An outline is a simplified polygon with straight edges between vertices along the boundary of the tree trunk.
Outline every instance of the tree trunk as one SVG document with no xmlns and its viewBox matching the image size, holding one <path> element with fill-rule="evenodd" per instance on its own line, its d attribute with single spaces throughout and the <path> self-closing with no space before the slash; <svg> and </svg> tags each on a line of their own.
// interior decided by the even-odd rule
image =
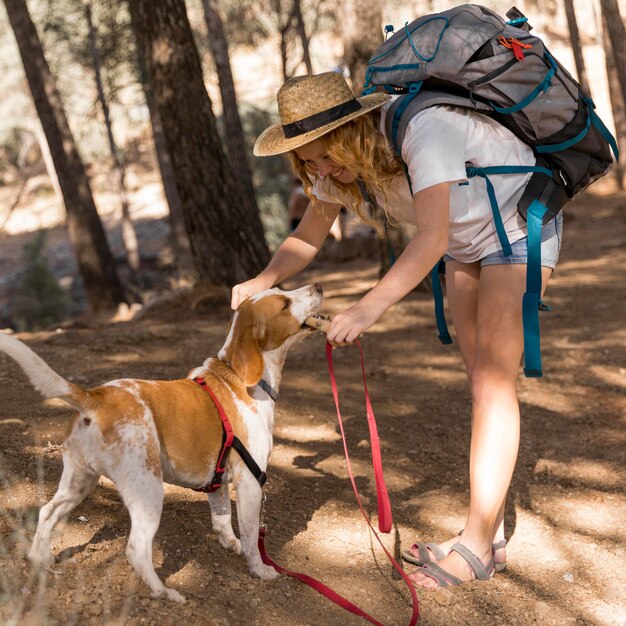
<svg viewBox="0 0 626 626">
<path fill-rule="evenodd" d="M 288 37 L 291 30 L 295 17 L 293 9 L 287 13 L 282 13 L 282 2 L 274 2 L 272 7 L 276 16 L 277 22 L 277 29 L 279 36 L 279 46 L 283 78 L 284 83 L 294 74 L 288 68 Z"/>
<path fill-rule="evenodd" d="M 344 5 L 343 33 L 344 53 L 344 62 L 349 71 L 352 88 L 356 95 L 360 94 L 363 88 L 367 63 L 375 50 L 383 41 L 382 26 L 382 9 L 380 0 L 347 0 Z"/>
<path fill-rule="evenodd" d="M 260 271 L 268 261 L 269 255 L 258 213 L 252 213 L 239 203 L 231 170 L 222 149 L 210 100 L 204 85 L 201 66 L 183 0 L 129 0 L 133 27 L 147 63 L 147 70 L 167 143 L 191 248 L 192 258 L 198 281 L 211 285 L 229 286 L 246 279 Z"/>
<path fill-rule="evenodd" d="M 65 209 L 65 205 L 62 191 L 60 186 L 58 177 L 44 130 L 39 119 L 36 119 L 33 125 L 34 131 L 42 156 L 46 170 L 46 172 L 50 180 L 55 193 L 59 206 L 62 210 Z"/>
<path fill-rule="evenodd" d="M 218 75 L 223 111 L 227 152 L 234 176 L 238 183 L 236 188 L 240 195 L 240 201 L 246 213 L 258 214 L 258 209 L 255 192 L 252 180 L 252 175 L 248 161 L 245 139 L 237 104 L 234 82 L 229 59 L 228 46 L 224 32 L 222 20 L 218 8 L 218 0 L 203 0 L 204 13 L 209 36 L 209 42 Z"/>
<path fill-rule="evenodd" d="M 73 139 L 55 82 L 44 56 L 42 46 L 24 0 L 5 0 L 7 12 L 16 39 L 35 106 L 43 127 L 57 175 L 67 213 L 69 236 L 74 248 L 88 301 L 93 310 L 97 311 L 115 308 L 119 304 L 127 301 L 116 271 L 114 261 L 107 243 L 103 227 L 97 212 L 87 177 Z"/>
<path fill-rule="evenodd" d="M 603 43 L 606 61 L 608 88 L 615 129 L 617 143 L 621 154 L 626 154 L 626 109 L 620 86 L 619 78 L 617 74 L 613 50 L 607 35 L 607 27 L 604 19 L 603 22 L 603 32 L 605 35 L 601 37 Z M 619 188 L 624 190 L 624 168 L 621 163 L 617 162 L 613 165 L 613 169 Z"/>
<path fill-rule="evenodd" d="M 159 113 L 151 86 L 145 84 L 145 94 L 150 117 L 156 154 L 163 185 L 164 192 L 169 208 L 169 220 L 171 232 L 170 238 L 178 274 L 183 278 L 192 279 L 194 271 L 190 243 L 185 224 L 183 211 L 171 159 Z"/>
<path fill-rule="evenodd" d="M 620 14 L 618 0 L 600 0 L 600 4 L 604 22 L 612 50 L 616 73 L 618 77 L 623 101 L 626 102 L 626 30 Z"/>
<path fill-rule="evenodd" d="M 303 50 L 303 59 L 308 75 L 313 75 L 313 70 L 311 60 L 310 58 L 309 43 L 306 33 L 305 25 L 302 13 L 300 0 L 293 0 L 294 8 L 293 8 L 297 31 L 300 39 Z"/>
<path fill-rule="evenodd" d="M 190 243 L 185 226 L 181 200 L 176 183 L 171 160 L 152 86 L 148 80 L 147 69 L 147 64 L 142 47 L 136 44 L 137 59 L 139 78 L 145 96 L 151 122 L 155 151 L 160 172 L 165 196 L 169 207 L 170 239 L 179 276 L 188 279 L 193 279 L 193 264 L 191 256 Z M 134 9 L 133 5 L 129 5 L 130 11 Z"/>
<path fill-rule="evenodd" d="M 102 81 L 100 57 L 97 45 L 96 34 L 92 15 L 91 0 L 83 0 L 89 36 L 89 43 L 98 97 L 104 117 L 112 163 L 112 172 L 118 191 L 121 207 L 122 240 L 128 264 L 130 268 L 133 282 L 136 280 L 136 275 L 140 265 L 140 260 L 137 235 L 130 215 L 126 182 L 125 167 L 123 163 L 113 134 L 111 117 L 107 99 L 105 95 Z"/>
<path fill-rule="evenodd" d="M 579 31 L 574 6 L 574 0 L 564 0 L 564 3 L 571 43 L 578 77 L 578 81 L 587 96 L 591 95 L 590 89 L 588 81 L 583 53 L 583 48 L 580 41 Z"/>
</svg>

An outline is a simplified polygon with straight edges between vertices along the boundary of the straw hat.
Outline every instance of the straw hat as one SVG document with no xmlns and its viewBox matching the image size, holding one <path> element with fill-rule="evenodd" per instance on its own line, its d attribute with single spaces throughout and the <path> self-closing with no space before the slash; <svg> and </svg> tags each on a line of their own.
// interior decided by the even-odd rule
<svg viewBox="0 0 626 626">
<path fill-rule="evenodd" d="M 289 79 L 280 89 L 277 95 L 278 109 L 281 122 L 273 125 L 264 131 L 256 140 L 253 151 L 256 156 L 266 156 L 285 153 L 319 138 L 339 126 L 384 104 L 391 96 L 379 93 L 356 98 L 344 78 L 338 72 L 327 72 L 323 74 L 300 76 Z"/>
</svg>

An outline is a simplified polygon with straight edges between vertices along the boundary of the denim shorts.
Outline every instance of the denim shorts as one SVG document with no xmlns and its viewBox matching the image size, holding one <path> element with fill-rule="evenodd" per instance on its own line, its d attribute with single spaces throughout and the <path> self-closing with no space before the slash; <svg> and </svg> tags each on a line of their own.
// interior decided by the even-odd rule
<svg viewBox="0 0 626 626">
<path fill-rule="evenodd" d="M 562 241 L 563 215 L 561 210 L 554 219 L 542 227 L 541 242 L 541 266 L 554 269 L 558 259 Z M 525 237 L 511 244 L 512 255 L 508 256 L 504 255 L 502 249 L 494 252 L 480 259 L 480 267 L 491 265 L 516 264 L 527 264 L 527 237 Z M 445 262 L 454 260 L 452 257 L 446 254 L 443 259 Z"/>
</svg>

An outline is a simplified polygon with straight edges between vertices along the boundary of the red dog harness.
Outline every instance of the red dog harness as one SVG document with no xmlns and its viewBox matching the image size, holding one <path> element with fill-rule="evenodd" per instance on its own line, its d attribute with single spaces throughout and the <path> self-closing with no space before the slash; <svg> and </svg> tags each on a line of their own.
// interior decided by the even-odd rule
<svg viewBox="0 0 626 626">
<path fill-rule="evenodd" d="M 229 420 L 222 406 L 215 395 L 207 384 L 204 378 L 192 379 L 203 388 L 210 396 L 220 416 L 223 431 L 221 447 L 213 477 L 210 482 L 200 488 L 194 488 L 195 491 L 210 493 L 217 491 L 221 486 L 226 464 L 231 448 L 235 449 L 253 475 L 257 480 L 262 488 L 265 483 L 267 478 L 265 473 L 260 468 L 243 444 L 235 435 Z"/>
</svg>

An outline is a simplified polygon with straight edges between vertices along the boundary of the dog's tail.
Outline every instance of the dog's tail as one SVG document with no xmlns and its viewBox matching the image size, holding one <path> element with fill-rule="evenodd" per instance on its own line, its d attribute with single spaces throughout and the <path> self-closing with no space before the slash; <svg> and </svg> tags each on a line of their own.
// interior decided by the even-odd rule
<svg viewBox="0 0 626 626">
<path fill-rule="evenodd" d="M 66 380 L 54 371 L 33 351 L 21 341 L 10 335 L 0 332 L 0 351 L 4 352 L 17 362 L 29 378 L 32 385 L 46 398 L 63 398 L 72 404 L 76 404 L 72 396 L 85 394 L 82 390 Z"/>
</svg>

